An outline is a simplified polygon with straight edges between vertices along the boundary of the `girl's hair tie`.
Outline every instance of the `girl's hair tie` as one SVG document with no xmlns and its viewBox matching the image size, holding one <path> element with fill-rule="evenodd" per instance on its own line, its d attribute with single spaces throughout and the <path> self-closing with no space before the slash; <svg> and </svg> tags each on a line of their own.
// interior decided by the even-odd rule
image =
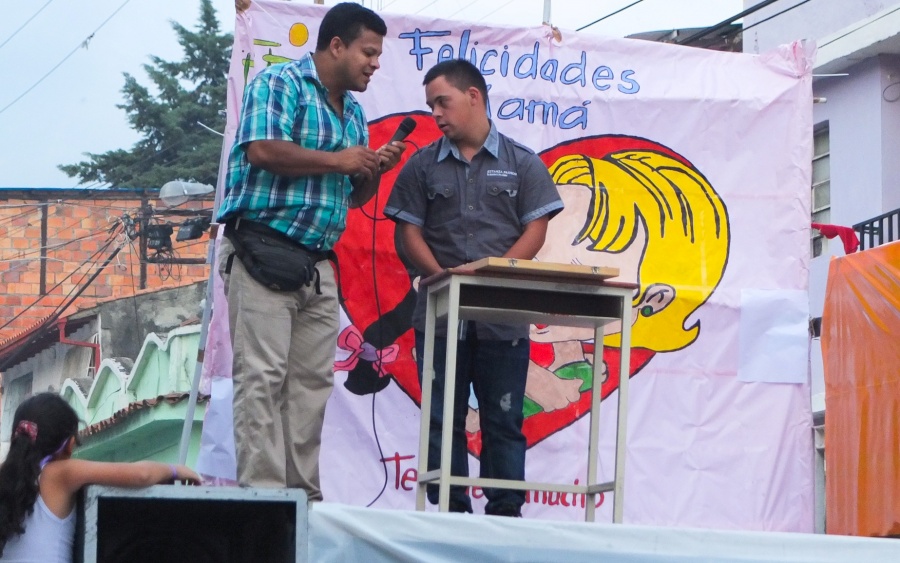
<svg viewBox="0 0 900 563">
<path fill-rule="evenodd" d="M 14 431 L 14 437 L 21 435 L 27 436 L 32 444 L 36 442 L 38 431 L 38 427 L 36 423 L 25 420 L 21 420 Z"/>
<path fill-rule="evenodd" d="M 57 450 L 50 454 L 46 456 L 39 462 L 39 466 L 42 471 L 46 464 L 53 460 L 54 457 L 65 449 L 69 442 L 71 438 L 65 438 Z"/>
</svg>

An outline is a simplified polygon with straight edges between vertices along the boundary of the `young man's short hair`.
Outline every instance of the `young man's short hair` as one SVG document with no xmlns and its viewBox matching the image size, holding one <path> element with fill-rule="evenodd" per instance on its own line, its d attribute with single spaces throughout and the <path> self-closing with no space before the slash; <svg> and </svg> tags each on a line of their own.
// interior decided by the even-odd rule
<svg viewBox="0 0 900 563">
<path fill-rule="evenodd" d="M 438 77 L 442 76 L 454 87 L 464 92 L 471 87 L 476 87 L 481 93 L 487 105 L 488 99 L 488 94 L 486 82 L 483 76 L 476 66 L 464 59 L 451 59 L 437 64 L 428 70 L 423 81 L 423 85 L 427 85 Z"/>
<path fill-rule="evenodd" d="M 338 37 L 345 45 L 349 45 L 363 33 L 363 29 L 368 29 L 382 36 L 386 36 L 387 30 L 385 22 L 380 16 L 370 9 L 366 8 L 359 4 L 351 2 L 338 3 L 329 10 L 321 21 L 317 40 L 316 51 L 322 51 L 328 48 L 332 38 Z"/>
</svg>

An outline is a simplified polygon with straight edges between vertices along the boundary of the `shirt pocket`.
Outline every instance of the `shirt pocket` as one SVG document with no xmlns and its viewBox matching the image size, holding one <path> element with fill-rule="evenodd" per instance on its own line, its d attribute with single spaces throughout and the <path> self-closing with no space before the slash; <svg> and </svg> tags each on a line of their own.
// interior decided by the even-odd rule
<svg viewBox="0 0 900 563">
<path fill-rule="evenodd" d="M 454 184 L 446 183 L 427 185 L 425 192 L 427 199 L 427 212 L 426 223 L 428 226 L 435 227 L 443 225 L 459 219 L 460 214 L 459 205 L 459 188 Z"/>
<path fill-rule="evenodd" d="M 485 203 L 486 211 L 490 214 L 485 218 L 491 222 L 501 221 L 508 222 L 518 222 L 518 200 L 519 184 L 516 182 L 492 182 L 487 185 Z"/>
<path fill-rule="evenodd" d="M 510 198 L 515 198 L 518 193 L 518 183 L 496 183 L 494 184 L 489 184 L 487 191 L 489 195 L 500 197 L 506 196 Z"/>
</svg>

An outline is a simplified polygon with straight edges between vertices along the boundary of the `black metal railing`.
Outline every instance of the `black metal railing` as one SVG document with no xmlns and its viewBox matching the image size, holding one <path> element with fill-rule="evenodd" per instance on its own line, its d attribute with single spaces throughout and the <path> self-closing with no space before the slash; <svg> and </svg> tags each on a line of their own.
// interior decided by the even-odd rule
<svg viewBox="0 0 900 563">
<path fill-rule="evenodd" d="M 900 209 L 897 209 L 852 226 L 857 233 L 860 240 L 860 246 L 859 250 L 863 250 L 892 242 L 896 240 L 900 240 Z"/>
</svg>

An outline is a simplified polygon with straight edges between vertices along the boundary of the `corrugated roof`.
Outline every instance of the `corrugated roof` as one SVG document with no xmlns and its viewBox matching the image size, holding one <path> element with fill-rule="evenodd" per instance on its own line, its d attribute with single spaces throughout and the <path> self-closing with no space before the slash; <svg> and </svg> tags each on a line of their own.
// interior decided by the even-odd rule
<svg viewBox="0 0 900 563">
<path fill-rule="evenodd" d="M 172 405 L 189 398 L 190 393 L 186 392 L 181 392 L 157 396 L 156 398 L 142 400 L 131 403 L 124 408 L 116 412 L 110 417 L 87 427 L 79 432 L 79 436 L 83 438 L 95 435 L 123 422 L 132 415 L 140 411 L 154 408 L 162 403 L 166 403 Z M 209 395 L 200 394 L 197 398 L 198 404 L 202 404 L 208 401 L 210 397 Z"/>
</svg>

